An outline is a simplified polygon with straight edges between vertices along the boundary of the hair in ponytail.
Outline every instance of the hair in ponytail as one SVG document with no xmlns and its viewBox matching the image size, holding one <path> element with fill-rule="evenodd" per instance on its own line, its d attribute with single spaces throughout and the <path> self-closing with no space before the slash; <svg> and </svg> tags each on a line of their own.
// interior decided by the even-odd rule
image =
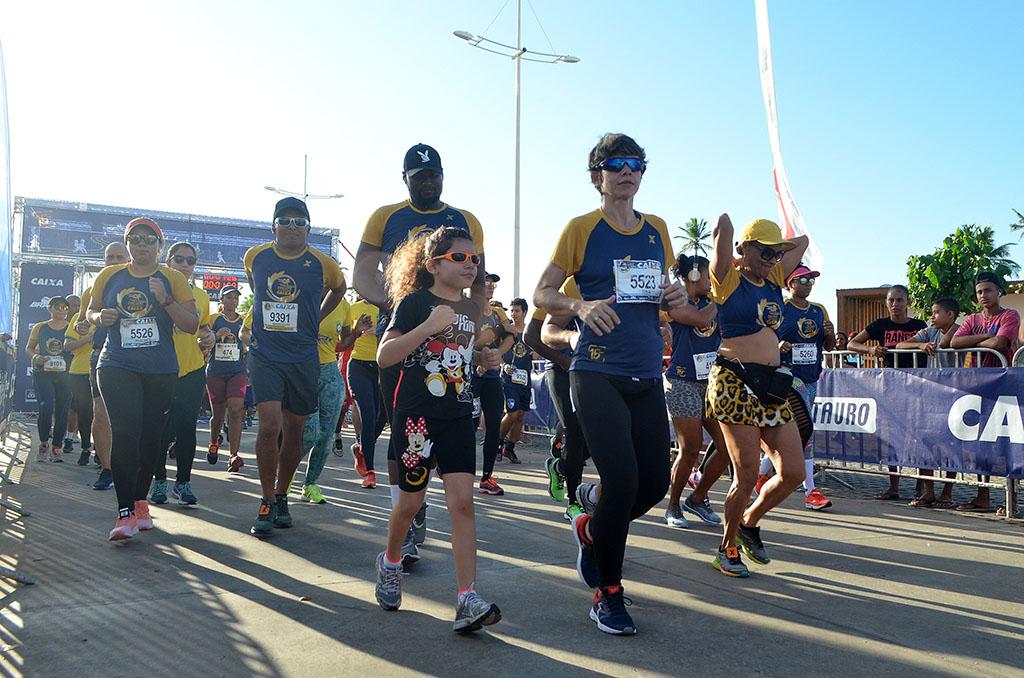
<svg viewBox="0 0 1024 678">
<path fill-rule="evenodd" d="M 398 247 L 390 259 L 384 273 L 385 287 L 389 297 L 394 305 L 410 293 L 423 289 L 429 289 L 434 283 L 434 276 L 426 269 L 426 262 L 436 256 L 446 254 L 455 240 L 462 239 L 472 242 L 472 237 L 466 229 L 452 227 L 441 227 L 426 235 L 410 238 Z"/>
</svg>

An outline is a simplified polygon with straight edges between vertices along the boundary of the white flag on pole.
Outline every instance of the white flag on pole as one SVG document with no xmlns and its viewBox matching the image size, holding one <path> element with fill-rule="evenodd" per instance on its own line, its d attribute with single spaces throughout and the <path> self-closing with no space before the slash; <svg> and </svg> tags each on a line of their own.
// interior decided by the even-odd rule
<svg viewBox="0 0 1024 678">
<path fill-rule="evenodd" d="M 773 179 L 780 220 L 779 224 L 785 239 L 807 234 L 810 241 L 805 257 L 805 263 L 817 270 L 821 269 L 823 258 L 808 230 L 791 191 L 782 158 L 775 94 L 768 13 L 767 0 L 754 0 L 756 17 L 760 77 L 768 126 L 770 144 L 773 162 Z"/>
</svg>

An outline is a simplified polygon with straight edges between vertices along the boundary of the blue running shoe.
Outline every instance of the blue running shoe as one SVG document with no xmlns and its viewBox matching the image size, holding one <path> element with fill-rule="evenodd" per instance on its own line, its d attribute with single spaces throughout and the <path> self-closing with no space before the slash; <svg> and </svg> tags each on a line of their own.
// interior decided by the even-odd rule
<svg viewBox="0 0 1024 678">
<path fill-rule="evenodd" d="M 189 482 L 185 482 L 183 483 L 175 483 L 172 489 L 172 495 L 178 500 L 180 504 L 189 505 L 197 504 L 198 500 L 192 490 Z"/>
<path fill-rule="evenodd" d="M 597 588 L 595 594 L 594 603 L 590 611 L 590 617 L 602 632 L 614 635 L 635 635 L 637 631 L 636 626 L 631 617 L 626 610 L 626 607 L 632 604 L 631 600 L 623 595 L 623 588 L 619 586 Z"/>
<path fill-rule="evenodd" d="M 153 480 L 149 501 L 151 504 L 164 504 L 168 502 L 167 491 L 167 480 Z"/>
</svg>

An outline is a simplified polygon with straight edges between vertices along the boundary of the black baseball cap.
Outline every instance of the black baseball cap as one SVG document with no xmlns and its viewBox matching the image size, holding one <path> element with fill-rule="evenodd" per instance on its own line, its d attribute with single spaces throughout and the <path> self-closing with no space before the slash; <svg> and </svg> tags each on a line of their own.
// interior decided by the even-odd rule
<svg viewBox="0 0 1024 678">
<path fill-rule="evenodd" d="M 435 149 L 428 145 L 420 143 L 415 145 L 408 150 L 405 156 L 403 167 L 404 174 L 408 177 L 412 176 L 421 170 L 428 169 L 443 174 L 443 169 L 439 155 Z"/>
<path fill-rule="evenodd" d="M 993 283 L 1001 292 L 1005 292 L 1006 284 L 1002 277 L 991 271 L 982 271 L 977 274 L 975 280 L 975 285 L 985 282 Z"/>
<path fill-rule="evenodd" d="M 298 212 L 303 215 L 306 219 L 310 219 L 310 217 L 306 203 L 302 200 L 296 197 L 289 196 L 278 201 L 275 206 L 273 218 L 276 220 L 282 213 L 289 211 Z"/>
<path fill-rule="evenodd" d="M 493 273 L 489 273 L 485 275 L 485 280 L 496 283 L 500 281 L 500 275 Z"/>
</svg>

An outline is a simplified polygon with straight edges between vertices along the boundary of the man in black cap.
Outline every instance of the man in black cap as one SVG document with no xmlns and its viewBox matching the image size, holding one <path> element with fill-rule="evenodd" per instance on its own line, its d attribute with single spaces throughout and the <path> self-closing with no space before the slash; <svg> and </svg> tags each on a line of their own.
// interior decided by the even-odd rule
<svg viewBox="0 0 1024 678">
<path fill-rule="evenodd" d="M 275 207 L 273 225 L 274 241 L 250 248 L 244 256 L 245 271 L 254 294 L 249 372 L 259 418 L 256 448 L 262 493 L 260 508 L 250 533 L 261 537 L 269 535 L 274 528 L 288 528 L 292 523 L 287 502 L 287 490 L 302 455 L 301 442 L 305 419 L 318 408 L 319 353 L 317 348 L 320 321 L 341 302 L 347 287 L 337 261 L 308 245 L 310 222 L 308 209 L 302 200 L 290 196 L 279 201 Z"/>
<path fill-rule="evenodd" d="M 410 197 L 398 203 L 379 208 L 368 219 L 356 256 L 353 272 L 353 286 L 366 301 L 381 308 L 376 332 L 380 336 L 389 323 L 394 300 L 389 299 L 383 284 L 383 271 L 395 250 L 408 239 L 429 233 L 442 225 L 463 228 L 471 234 L 481 260 L 478 269 L 478 276 L 471 289 L 471 297 L 482 310 L 485 306 L 484 278 L 485 272 L 483 231 L 477 218 L 470 212 L 452 207 L 442 202 L 443 170 L 440 157 L 433 147 L 420 143 L 410 148 L 405 155 L 402 176 Z M 422 543 L 425 533 L 425 504 L 414 520 L 407 543 L 403 547 L 403 555 L 409 563 L 419 558 L 415 544 Z M 381 370 L 381 388 L 389 423 L 392 419 L 394 395 L 401 369 L 397 366 Z M 388 466 L 393 505 L 399 495 L 396 457 L 394 447 L 389 445 Z"/>
</svg>

